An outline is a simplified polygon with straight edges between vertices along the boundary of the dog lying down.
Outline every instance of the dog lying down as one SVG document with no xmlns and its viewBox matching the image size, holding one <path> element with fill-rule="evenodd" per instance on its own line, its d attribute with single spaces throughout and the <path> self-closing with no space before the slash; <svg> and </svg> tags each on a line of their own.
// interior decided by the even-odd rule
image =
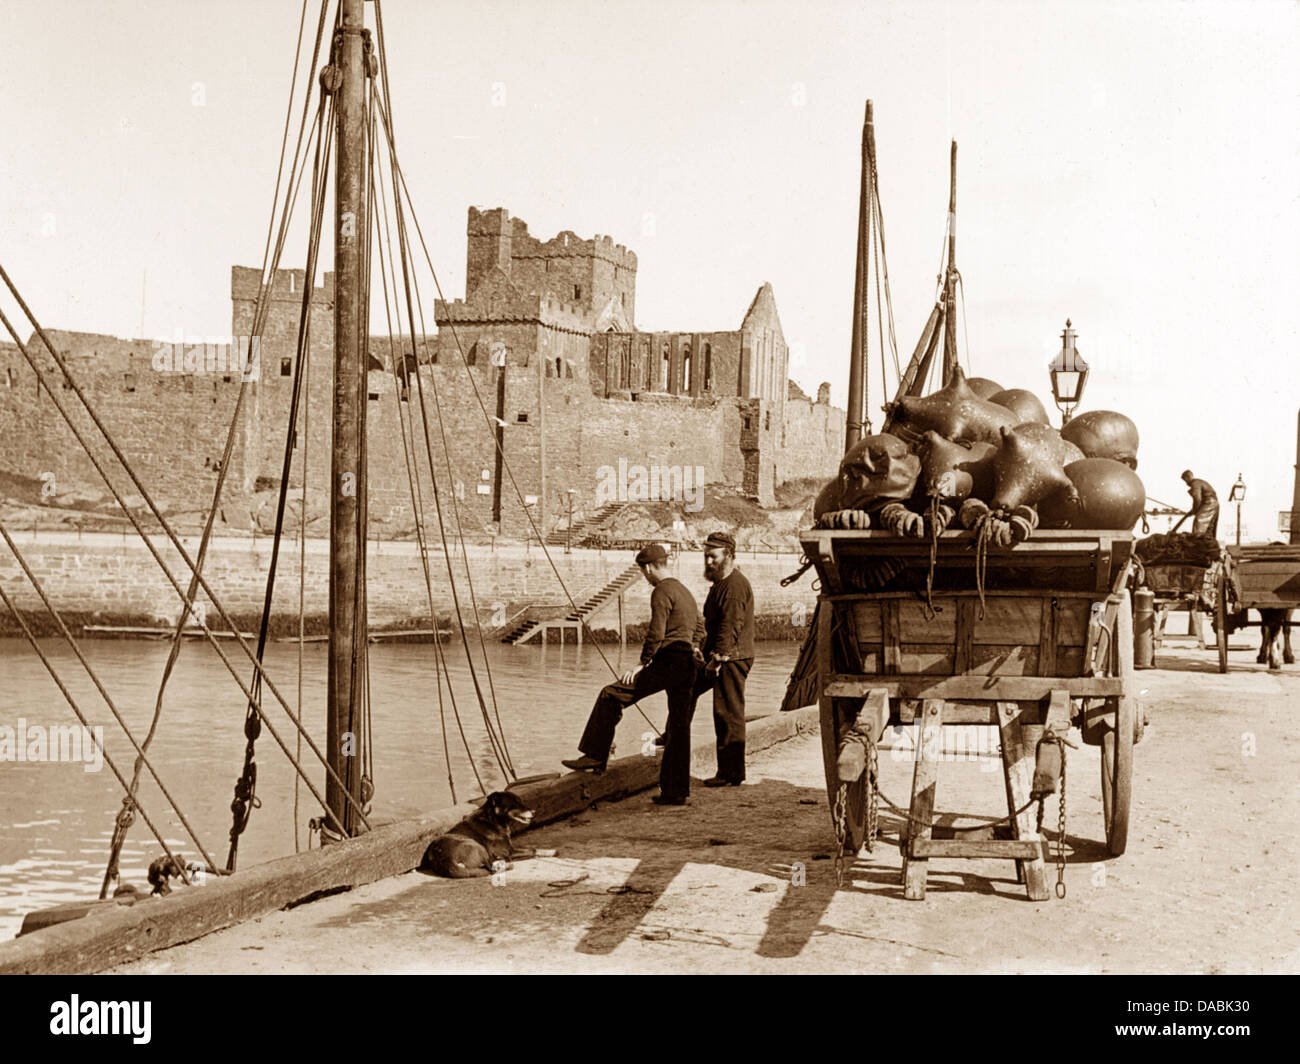
<svg viewBox="0 0 1300 1064">
<path fill-rule="evenodd" d="M 489 795 L 480 808 L 449 831 L 431 842 L 424 855 L 419 870 L 450 878 L 466 878 L 488 876 L 502 867 L 501 862 L 538 856 L 539 852 L 532 849 L 515 849 L 510 833 L 515 826 L 527 826 L 533 818 L 533 811 L 515 794 L 509 791 L 498 791 Z"/>
</svg>

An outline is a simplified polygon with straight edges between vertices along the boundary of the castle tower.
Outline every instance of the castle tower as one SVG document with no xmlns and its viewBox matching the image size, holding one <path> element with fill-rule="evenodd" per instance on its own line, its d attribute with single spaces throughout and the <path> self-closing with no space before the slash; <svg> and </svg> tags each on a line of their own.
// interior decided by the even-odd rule
<svg viewBox="0 0 1300 1064">
<path fill-rule="evenodd" d="M 495 267 L 510 277 L 512 263 L 513 223 L 507 210 L 503 208 L 481 211 L 471 206 L 468 211 L 467 234 L 467 270 L 466 289 L 467 297 L 471 297 Z"/>
</svg>

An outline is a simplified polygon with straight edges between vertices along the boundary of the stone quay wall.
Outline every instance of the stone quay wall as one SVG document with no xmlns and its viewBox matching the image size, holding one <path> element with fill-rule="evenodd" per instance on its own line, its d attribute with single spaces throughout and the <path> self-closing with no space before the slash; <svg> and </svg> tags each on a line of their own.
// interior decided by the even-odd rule
<svg viewBox="0 0 1300 1064">
<path fill-rule="evenodd" d="M 165 626 L 175 623 L 181 600 L 139 537 L 107 533 L 13 531 L 13 538 L 55 607 L 70 624 Z M 469 546 L 453 554 L 452 565 L 467 624 L 471 619 L 465 563 L 472 578 L 479 622 L 488 630 L 502 626 L 526 603 L 568 604 L 554 572 L 539 546 Z M 387 541 L 369 544 L 367 586 L 371 628 L 417 627 L 429 620 L 428 596 L 418 547 L 409 541 Z M 224 607 L 245 631 L 260 616 L 271 551 L 271 537 L 214 537 L 203 573 Z M 778 583 L 799 566 L 797 553 L 741 553 L 737 562 L 754 586 L 758 616 L 777 626 L 800 628 L 810 621 L 815 598 L 809 574 L 788 589 Z M 632 552 L 551 548 L 550 556 L 575 600 L 581 602 L 633 563 Z M 272 615 L 275 632 L 296 632 L 299 587 L 298 544 L 286 536 L 282 544 Z M 304 612 L 318 632 L 328 613 L 328 557 L 326 540 L 306 541 Z M 43 614 L 42 604 L 8 549 L 0 550 L 0 584 L 23 612 L 37 621 Z M 454 608 L 442 551 L 430 544 L 429 561 L 435 611 L 445 619 Z M 708 589 L 698 551 L 676 556 L 675 572 L 702 604 Z M 649 586 L 642 580 L 625 595 L 625 621 L 630 628 L 649 619 Z M 186 587 L 190 571 L 164 536 L 151 538 L 179 585 Z M 593 629 L 616 629 L 617 613 L 612 606 L 592 620 Z M 198 537 L 181 538 L 191 558 L 197 554 Z M 210 604 L 206 610 L 212 628 L 225 628 Z M 16 631 L 7 613 L 0 620 L 4 632 Z"/>
</svg>

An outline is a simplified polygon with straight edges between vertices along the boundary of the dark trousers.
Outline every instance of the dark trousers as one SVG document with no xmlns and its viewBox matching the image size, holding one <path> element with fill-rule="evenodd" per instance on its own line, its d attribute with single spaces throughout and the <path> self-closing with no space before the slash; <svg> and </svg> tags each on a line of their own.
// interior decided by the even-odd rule
<svg viewBox="0 0 1300 1064">
<path fill-rule="evenodd" d="M 689 795 L 690 773 L 690 727 L 695 705 L 693 690 L 696 672 L 692 649 L 688 644 L 679 642 L 660 648 L 651 662 L 635 676 L 632 685 L 615 682 L 605 686 L 597 697 L 579 744 L 581 753 L 603 762 L 608 758 L 616 728 L 626 707 L 651 695 L 661 692 L 667 692 L 668 714 L 660 773 L 660 792 L 669 797 L 684 798 Z"/>
<path fill-rule="evenodd" d="M 733 782 L 742 782 L 745 778 L 745 721 L 744 688 L 746 678 L 752 666 L 753 658 L 723 662 L 716 671 L 699 669 L 693 691 L 693 702 L 708 690 L 713 690 L 713 712 L 717 741 L 718 777 Z"/>
</svg>

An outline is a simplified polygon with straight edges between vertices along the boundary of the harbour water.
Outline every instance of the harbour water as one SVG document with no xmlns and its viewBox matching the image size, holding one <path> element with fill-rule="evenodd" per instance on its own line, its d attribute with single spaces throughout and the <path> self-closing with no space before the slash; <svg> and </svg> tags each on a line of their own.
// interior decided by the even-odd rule
<svg viewBox="0 0 1300 1064">
<path fill-rule="evenodd" d="M 0 939 L 15 935 L 25 913 L 52 905 L 97 897 L 122 791 L 107 762 L 96 772 L 83 762 L 0 760 Z M 224 867 L 229 845 L 233 785 L 243 768 L 245 701 L 235 680 L 209 645 L 195 641 L 183 645 L 149 757 L 209 854 Z M 640 647 L 628 646 L 620 660 L 617 646 L 514 647 L 488 642 L 490 681 L 477 645 L 473 654 L 490 713 L 499 716 L 516 777 L 562 770 L 558 759 L 572 755 L 597 689 L 611 677 L 599 649 L 619 671 L 634 665 Z M 371 646 L 371 690 L 375 791 L 371 817 L 383 820 L 414 816 L 451 803 L 432 644 Z M 457 800 L 467 801 L 504 782 L 486 732 L 463 647 L 446 644 L 447 670 L 464 731 L 462 740 L 444 684 L 442 712 Z M 90 641 L 81 644 L 88 660 L 138 739 L 147 730 L 168 648 L 166 641 Z M 266 728 L 257 743 L 259 801 L 240 843 L 238 868 L 294 852 L 295 772 Z M 0 640 L 0 726 L 45 728 L 77 725 L 77 719 L 31 648 L 23 640 Z M 135 751 L 65 644 L 49 639 L 42 645 L 92 724 L 103 724 L 104 750 L 129 779 Z M 751 716 L 777 711 L 799 645 L 795 642 L 761 643 L 747 685 L 747 710 Z M 317 642 L 304 647 L 301 694 L 304 726 L 323 751 L 326 647 Z M 140 804 L 177 852 L 193 860 L 199 853 L 146 770 L 139 793 Z M 145 869 L 163 851 L 138 816 L 121 856 L 122 878 L 146 890 Z M 293 709 L 299 704 L 297 644 L 271 644 L 266 672 Z M 617 756 L 635 753 L 652 727 L 634 708 L 626 714 L 616 736 Z M 291 750 L 296 748 L 294 724 L 268 690 L 262 700 L 272 724 Z M 307 788 L 300 786 L 297 846 L 308 847 L 307 820 L 320 812 Z M 712 734 L 708 695 L 700 700 L 693 729 L 697 740 Z M 301 759 L 314 786 L 323 791 L 324 770 L 304 744 Z M 663 694 L 642 705 L 657 728 L 667 714 Z M 251 669 L 237 645 L 223 646 L 245 683 Z"/>
</svg>

